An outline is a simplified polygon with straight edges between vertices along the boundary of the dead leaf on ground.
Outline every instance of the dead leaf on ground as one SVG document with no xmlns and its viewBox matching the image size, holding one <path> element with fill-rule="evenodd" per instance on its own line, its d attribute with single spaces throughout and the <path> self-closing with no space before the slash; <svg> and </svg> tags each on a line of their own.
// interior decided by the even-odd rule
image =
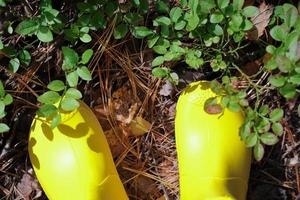
<svg viewBox="0 0 300 200">
<path fill-rule="evenodd" d="M 152 124 L 143 118 L 141 117 L 136 117 L 135 119 L 131 121 L 130 125 L 131 133 L 134 136 L 140 136 L 150 131 L 152 125 L 150 125 Z"/>
<path fill-rule="evenodd" d="M 113 91 L 112 98 L 109 99 L 109 107 L 112 108 L 117 121 L 123 124 L 124 125 L 128 125 L 134 117 L 134 116 L 137 112 L 140 104 L 141 103 L 138 97 L 133 93 L 132 89 L 128 83 L 126 84 L 125 84 L 114 92 Z"/>
<path fill-rule="evenodd" d="M 159 189 L 158 189 L 156 184 L 154 180 L 150 179 L 149 177 L 141 176 L 137 176 L 135 179 L 136 186 L 138 190 L 142 192 L 145 196 L 149 195 L 153 196 L 151 195 L 157 196 L 157 197 L 161 195 Z"/>
<path fill-rule="evenodd" d="M 115 158 L 120 156 L 126 149 L 119 139 L 118 138 L 116 134 L 118 134 L 119 138 L 120 136 L 123 142 L 126 142 L 127 138 L 125 137 L 124 136 L 122 130 L 119 128 L 115 128 L 115 130 L 111 129 L 105 132 L 105 135 L 107 140 L 110 147 L 111 152 L 113 157 Z"/>
<path fill-rule="evenodd" d="M 159 92 L 160 95 L 165 96 L 166 96 L 166 97 L 171 95 L 174 91 L 174 87 L 172 83 L 170 81 L 166 80 L 164 84 L 162 86 Z"/>
<path fill-rule="evenodd" d="M 273 12 L 274 7 L 270 4 L 265 4 L 267 3 L 263 2 L 259 5 L 259 14 L 251 18 L 251 20 L 254 26 L 251 30 L 247 32 L 247 39 L 252 40 L 258 40 L 264 33 L 265 29 L 267 26 L 270 20 L 270 18 Z"/>
<path fill-rule="evenodd" d="M 256 60 L 251 62 L 246 63 L 246 65 L 245 65 L 241 68 L 244 73 L 249 76 L 251 76 L 255 74 L 259 71 L 260 68 L 262 63 L 261 59 Z"/>
<path fill-rule="evenodd" d="M 167 200 L 165 196 L 164 195 L 159 198 L 155 200 Z"/>
<path fill-rule="evenodd" d="M 27 173 L 24 173 L 21 180 L 20 181 L 17 185 L 17 189 L 20 195 L 20 196 L 15 199 L 18 200 L 25 199 L 23 200 L 35 199 L 39 198 L 42 194 L 42 191 L 37 180 L 31 175 Z M 35 193 L 35 197 L 33 197 L 31 196 L 34 191 Z M 32 171 L 31 169 L 30 171 Z"/>
</svg>

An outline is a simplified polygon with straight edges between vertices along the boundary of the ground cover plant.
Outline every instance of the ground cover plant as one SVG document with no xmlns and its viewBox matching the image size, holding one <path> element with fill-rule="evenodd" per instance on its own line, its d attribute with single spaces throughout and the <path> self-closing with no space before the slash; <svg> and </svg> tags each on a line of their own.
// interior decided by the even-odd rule
<svg viewBox="0 0 300 200">
<path fill-rule="evenodd" d="M 234 112 L 242 111 L 245 115 L 245 121 L 238 134 L 248 147 L 253 149 L 254 160 L 252 178 L 250 182 L 249 199 L 265 199 L 258 191 L 268 188 L 267 184 L 275 185 L 281 199 L 299 198 L 300 189 L 299 170 L 299 125 L 300 107 L 299 100 L 300 68 L 300 3 L 291 1 L 287 2 L 266 1 L 222 0 L 206 1 L 194 0 L 163 1 L 133 0 L 110 1 L 106 0 L 66 1 L 20 1 L 0 0 L 0 107 L 1 189 L 4 199 L 33 198 L 34 195 L 41 199 L 45 198 L 33 175 L 28 176 L 30 169 L 26 151 L 27 138 L 31 120 L 35 113 L 42 117 L 52 118 L 51 128 L 55 128 L 61 121 L 59 110 L 72 111 L 79 106 L 78 100 L 82 99 L 93 108 L 105 130 L 122 179 L 132 199 L 176 199 L 178 195 L 178 186 L 176 156 L 173 125 L 175 103 L 179 94 L 189 82 L 199 80 L 210 80 L 212 88 L 218 97 L 206 100 L 204 109 L 211 114 L 222 114 L 225 107 Z M 252 187 L 251 183 L 256 181 L 263 176 L 262 187 Z M 32 183 L 29 188 L 24 186 L 28 182 Z"/>
</svg>

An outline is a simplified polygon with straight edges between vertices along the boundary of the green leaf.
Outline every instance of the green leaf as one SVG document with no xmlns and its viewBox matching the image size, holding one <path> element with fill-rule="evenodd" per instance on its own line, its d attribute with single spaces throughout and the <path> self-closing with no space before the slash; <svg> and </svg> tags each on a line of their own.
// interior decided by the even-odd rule
<svg viewBox="0 0 300 200">
<path fill-rule="evenodd" d="M 243 9 L 243 15 L 246 17 L 253 17 L 258 15 L 259 13 L 259 9 L 257 7 L 253 6 L 248 6 L 244 8 Z"/>
<path fill-rule="evenodd" d="M 0 101 L 0 113 L 3 113 L 5 109 L 5 105 L 3 101 Z"/>
<path fill-rule="evenodd" d="M 66 78 L 68 83 L 70 87 L 74 87 L 77 86 L 79 77 L 77 71 L 74 71 L 70 73 L 68 74 L 67 74 Z"/>
<path fill-rule="evenodd" d="M 154 20 L 153 21 L 153 26 L 160 26 L 158 25 L 162 26 L 163 25 L 168 26 L 172 23 L 171 22 L 170 18 L 164 16 L 160 16 L 158 17 Z"/>
<path fill-rule="evenodd" d="M 89 70 L 86 66 L 82 66 L 82 67 L 77 68 L 77 73 L 81 79 L 82 78 L 84 80 L 88 81 L 92 80 L 91 74 Z"/>
<path fill-rule="evenodd" d="M 14 73 L 16 73 L 19 68 L 20 64 L 20 62 L 18 58 L 14 58 L 10 60 L 9 63 L 9 70 L 13 72 Z"/>
<path fill-rule="evenodd" d="M 153 49 L 156 53 L 161 54 L 166 54 L 167 52 L 167 48 L 165 46 L 157 45 L 158 46 L 154 46 Z"/>
<path fill-rule="evenodd" d="M 241 109 L 241 107 L 239 103 L 235 101 L 229 101 L 228 108 L 230 111 L 235 112 L 239 112 Z"/>
<path fill-rule="evenodd" d="M 139 22 L 143 21 L 143 17 L 137 13 L 127 13 L 124 17 L 125 21 L 130 24 L 133 25 L 138 25 L 139 23 Z"/>
<path fill-rule="evenodd" d="M 164 63 L 165 59 L 164 61 L 164 56 L 159 56 L 155 58 L 152 62 L 152 67 L 158 66 Z"/>
<path fill-rule="evenodd" d="M 179 77 L 177 73 L 173 72 L 171 73 L 170 74 L 168 78 L 169 81 L 175 85 L 178 85 L 179 81 Z"/>
<path fill-rule="evenodd" d="M 114 38 L 116 39 L 120 39 L 124 37 L 125 37 L 128 32 L 128 28 L 127 24 L 123 23 L 122 23 L 117 26 L 116 27 L 114 31 Z"/>
<path fill-rule="evenodd" d="M 9 105 L 13 102 L 13 98 L 12 95 L 8 94 L 7 93 L 3 99 L 3 104 L 4 102 L 5 106 Z"/>
<path fill-rule="evenodd" d="M 260 136 L 260 138 L 261 142 L 267 145 L 273 145 L 277 143 L 278 142 L 278 138 L 277 136 L 273 134 L 268 132 L 269 133 L 265 133 Z"/>
<path fill-rule="evenodd" d="M 260 118 L 256 127 L 256 129 L 257 129 L 259 133 L 263 133 L 269 131 L 271 127 L 271 124 L 268 119 L 264 118 Z"/>
<path fill-rule="evenodd" d="M 91 24 L 93 24 L 94 25 L 96 29 L 104 29 L 106 26 L 106 19 L 104 17 L 104 13 L 98 12 L 94 12 L 91 18 Z"/>
<path fill-rule="evenodd" d="M 300 117 L 300 103 L 297 108 L 297 112 L 299 117 Z"/>
<path fill-rule="evenodd" d="M 156 8 L 158 12 L 163 13 L 169 13 L 169 8 L 168 4 L 161 0 L 159 0 L 156 4 Z"/>
<path fill-rule="evenodd" d="M 66 70 L 71 69 L 77 66 L 79 59 L 79 57 L 77 53 L 72 49 L 68 47 L 62 47 L 63 57 L 64 55 L 63 64 L 63 70 Z"/>
<path fill-rule="evenodd" d="M 153 31 L 147 28 L 148 27 L 140 26 L 136 26 L 136 28 L 135 26 L 133 30 L 133 34 L 136 38 L 140 39 L 153 34 Z"/>
<path fill-rule="evenodd" d="M 175 7 L 171 9 L 170 13 L 170 17 L 172 22 L 176 23 L 181 16 L 182 16 L 182 9 L 179 7 Z"/>
<path fill-rule="evenodd" d="M 200 20 L 197 14 L 195 13 L 190 13 L 189 17 L 187 19 L 187 23 L 188 21 L 186 28 L 186 30 L 190 32 L 191 31 L 195 29 L 196 29 L 196 28 L 198 25 L 200 21 Z"/>
<path fill-rule="evenodd" d="M 223 9 L 227 7 L 229 3 L 229 0 L 217 0 L 217 1 L 219 8 Z"/>
<path fill-rule="evenodd" d="M 231 29 L 235 32 L 239 32 L 240 30 L 240 26 L 241 26 L 243 21 L 243 17 L 239 14 L 235 14 L 231 16 L 231 19 L 229 23 Z"/>
<path fill-rule="evenodd" d="M 178 23 L 177 21 L 174 27 L 175 30 L 180 30 L 184 29 L 187 23 L 187 22 L 183 20 L 179 20 Z"/>
<path fill-rule="evenodd" d="M 282 119 L 282 118 L 284 114 L 284 113 L 283 109 L 279 108 L 277 108 L 273 110 L 270 114 L 270 119 L 272 122 L 276 122 Z"/>
<path fill-rule="evenodd" d="M 47 104 L 43 105 L 39 108 L 37 112 L 38 116 L 44 117 L 47 118 L 54 114 L 55 113 L 59 112 L 58 111 L 58 110 L 54 105 L 50 104 Z"/>
<path fill-rule="evenodd" d="M 4 97 L 5 93 L 4 87 L 2 82 L 0 79 L 0 97 Z"/>
<path fill-rule="evenodd" d="M 80 62 L 82 64 L 87 64 L 90 60 L 93 54 L 93 50 L 91 49 L 87 49 L 87 51 L 86 49 L 82 55 L 82 58 Z"/>
<path fill-rule="evenodd" d="M 59 80 L 53 80 L 55 81 L 51 81 L 47 86 L 47 88 L 53 91 L 61 91 L 65 89 L 65 86 L 63 81 Z"/>
<path fill-rule="evenodd" d="M 276 47 L 272 45 L 268 45 L 266 48 L 266 51 L 271 54 L 275 54 L 274 53 L 276 49 Z"/>
<path fill-rule="evenodd" d="M 20 53 L 19 58 L 21 63 L 25 64 L 27 66 L 30 64 L 31 60 L 31 56 L 29 52 L 27 50 L 23 49 L 20 51 Z"/>
<path fill-rule="evenodd" d="M 160 78 L 164 78 L 168 76 L 170 72 L 170 70 L 168 68 L 164 67 L 157 67 L 153 69 L 152 68 L 152 72 L 153 76 Z"/>
<path fill-rule="evenodd" d="M 217 0 L 217 1 L 219 8 L 223 9 L 227 7 L 229 3 L 229 0 Z"/>
<path fill-rule="evenodd" d="M 244 31 L 248 31 L 252 29 L 253 25 L 253 24 L 250 20 L 246 19 L 245 19 L 241 26 L 242 30 Z"/>
<path fill-rule="evenodd" d="M 43 42 L 51 42 L 53 39 L 53 35 L 51 31 L 48 27 L 41 26 L 38 31 L 37 34 L 38 39 Z"/>
<path fill-rule="evenodd" d="M 91 42 L 92 38 L 91 37 L 88 33 L 84 33 L 81 37 L 80 35 L 80 40 L 85 43 L 87 43 Z"/>
<path fill-rule="evenodd" d="M 90 29 L 89 27 L 82 27 L 80 30 L 81 33 L 88 33 Z"/>
<path fill-rule="evenodd" d="M 285 83 L 287 79 L 285 76 L 278 75 L 276 76 L 271 76 L 269 77 L 269 81 L 273 86 L 278 87 L 282 87 Z"/>
<path fill-rule="evenodd" d="M 190 67 L 194 69 L 198 69 L 200 67 L 204 64 L 204 60 L 201 58 L 197 52 L 197 51 L 190 49 L 185 56 L 185 61 Z"/>
<path fill-rule="evenodd" d="M 274 59 L 276 59 L 276 63 L 281 72 L 287 73 L 292 71 L 293 70 L 293 66 L 291 62 L 286 56 L 279 55 Z"/>
<path fill-rule="evenodd" d="M 286 99 L 290 99 L 294 98 L 297 93 L 295 85 L 289 84 L 284 85 L 283 87 L 279 88 L 280 95 L 281 93 Z"/>
<path fill-rule="evenodd" d="M 189 0 L 188 3 L 188 7 L 195 13 L 196 13 L 199 6 L 199 0 Z"/>
<path fill-rule="evenodd" d="M 220 84 L 217 80 L 214 80 L 210 81 L 210 87 L 213 92 L 218 95 L 222 95 L 224 93 L 222 84 Z"/>
<path fill-rule="evenodd" d="M 31 20 L 24 20 L 19 24 L 18 25 L 15 30 L 16 32 L 17 33 L 21 35 L 27 35 L 35 33 L 38 30 L 39 24 L 37 20 L 29 19 Z"/>
<path fill-rule="evenodd" d="M 0 123 L 0 133 L 8 132 L 10 129 L 5 123 Z"/>
<path fill-rule="evenodd" d="M 286 13 L 286 23 L 289 28 L 291 28 L 295 25 L 299 15 L 297 8 L 295 6 L 291 6 Z"/>
<path fill-rule="evenodd" d="M 70 88 L 66 91 L 65 96 L 66 97 L 68 97 L 76 99 L 80 99 L 82 98 L 82 94 L 81 93 L 78 89 L 74 88 Z"/>
<path fill-rule="evenodd" d="M 265 105 L 262 105 L 259 109 L 259 114 L 263 116 L 266 116 L 269 112 L 269 107 L 266 103 Z"/>
<path fill-rule="evenodd" d="M 148 38 L 148 42 L 147 40 L 148 44 L 148 47 L 151 48 L 156 44 L 160 37 L 158 36 L 160 35 L 153 35 L 152 37 Z"/>
<path fill-rule="evenodd" d="M 256 145 L 258 140 L 257 134 L 253 133 L 251 134 L 250 135 L 246 137 L 245 141 L 246 147 L 252 147 Z"/>
<path fill-rule="evenodd" d="M 105 9 L 104 10 L 106 14 L 110 17 L 112 17 L 115 12 L 118 8 L 118 6 L 117 2 L 111 1 L 107 1 L 105 5 Z"/>
<path fill-rule="evenodd" d="M 68 97 L 67 97 L 63 99 L 61 103 L 61 108 L 65 111 L 72 111 L 79 107 L 80 104 L 79 103 L 76 99 Z"/>
<path fill-rule="evenodd" d="M 1 37 L 0 39 L 0 50 L 4 48 L 3 42 L 1 41 Z"/>
<path fill-rule="evenodd" d="M 278 26 L 274 26 L 270 31 L 270 34 L 273 39 L 277 41 L 284 41 L 288 33 L 286 29 L 283 25 L 276 25 Z"/>
<path fill-rule="evenodd" d="M 300 84 L 300 74 L 296 74 L 289 77 L 289 82 L 295 84 L 296 85 Z"/>
<path fill-rule="evenodd" d="M 219 12 L 216 12 L 210 15 L 210 22 L 213 23 L 220 23 L 224 18 L 223 14 Z"/>
<path fill-rule="evenodd" d="M 224 34 L 224 32 L 221 26 L 217 24 L 216 24 L 213 29 L 213 33 L 218 36 L 220 36 Z"/>
<path fill-rule="evenodd" d="M 232 3 L 234 10 L 241 10 L 244 4 L 244 0 L 233 0 L 233 3 Z"/>
<path fill-rule="evenodd" d="M 57 113 L 53 118 L 51 122 L 51 129 L 53 129 L 59 125 L 61 121 L 61 114 L 59 113 Z"/>
<path fill-rule="evenodd" d="M 272 130 L 277 136 L 281 136 L 283 133 L 283 127 L 281 123 L 277 122 L 278 123 L 273 123 L 272 126 Z"/>
<path fill-rule="evenodd" d="M 254 148 L 253 150 L 254 156 L 254 158 L 258 161 L 259 161 L 263 158 L 264 154 L 264 148 L 262 144 L 261 143 L 257 143 Z"/>
<path fill-rule="evenodd" d="M 250 122 L 246 122 L 241 126 L 240 131 L 240 136 L 242 140 L 245 140 L 251 133 L 251 124 Z"/>
<path fill-rule="evenodd" d="M 0 7 L 5 7 L 6 5 L 5 0 L 0 0 Z"/>
<path fill-rule="evenodd" d="M 57 92 L 53 91 L 47 91 L 37 98 L 38 101 L 45 104 L 53 104 L 57 103 L 60 99 L 60 96 Z"/>
</svg>

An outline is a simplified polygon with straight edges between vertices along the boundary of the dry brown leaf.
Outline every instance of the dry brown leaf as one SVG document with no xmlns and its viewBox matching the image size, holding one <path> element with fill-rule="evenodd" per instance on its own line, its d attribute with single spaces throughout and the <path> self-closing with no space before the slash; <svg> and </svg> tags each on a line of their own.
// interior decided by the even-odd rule
<svg viewBox="0 0 300 200">
<path fill-rule="evenodd" d="M 151 127 L 151 123 L 141 117 L 137 117 L 133 120 L 132 120 L 130 124 L 131 134 L 135 136 L 140 136 L 148 132 L 149 132 L 149 131 Z"/>
<path fill-rule="evenodd" d="M 25 199 L 23 200 L 35 199 L 41 196 L 42 195 L 42 191 L 37 180 L 33 178 L 33 176 L 29 174 L 25 173 L 24 173 L 21 180 L 20 181 L 17 185 L 17 188 L 20 194 L 20 197 L 15 198 L 18 199 Z M 30 198 L 30 197 L 33 192 L 35 192 L 35 196 L 34 198 Z"/>
<path fill-rule="evenodd" d="M 242 67 L 242 71 L 247 75 L 250 76 L 255 74 L 259 71 L 261 64 L 262 64 L 260 59 L 256 60 L 254 62 L 250 62 L 246 63 L 246 65 Z"/>
<path fill-rule="evenodd" d="M 167 200 L 165 196 L 164 195 L 159 198 L 155 200 Z"/>
<path fill-rule="evenodd" d="M 142 176 L 137 176 L 135 179 L 136 186 L 138 190 L 143 192 L 144 195 L 152 195 L 159 194 L 159 190 L 156 186 L 156 182 L 148 177 Z"/>
<path fill-rule="evenodd" d="M 133 93 L 131 88 L 128 84 L 124 84 L 123 86 L 118 89 L 112 94 L 112 98 L 109 99 L 109 103 L 110 105 L 113 109 L 116 119 L 116 120 L 125 125 L 131 124 L 130 123 L 137 111 L 140 101 Z"/>
<path fill-rule="evenodd" d="M 165 96 L 170 96 L 174 91 L 174 87 L 172 83 L 170 81 L 166 80 L 164 84 L 162 86 L 159 92 L 160 95 Z"/>
<path fill-rule="evenodd" d="M 273 12 L 274 7 L 270 4 L 265 4 L 267 3 L 263 2 L 259 5 L 259 14 L 251 18 L 251 20 L 254 25 L 254 26 L 247 34 L 247 39 L 252 40 L 258 40 L 264 33 L 265 29 L 267 26 L 270 20 L 270 18 Z"/>
<path fill-rule="evenodd" d="M 121 143 L 116 134 L 118 134 L 119 137 L 121 137 L 123 138 L 121 138 L 123 141 L 127 139 L 123 137 L 122 137 L 122 131 L 120 128 L 116 128 L 115 130 L 111 129 L 107 131 L 105 131 L 105 135 L 107 140 L 110 147 L 111 152 L 113 157 L 119 157 L 126 149 L 122 143 Z"/>
</svg>

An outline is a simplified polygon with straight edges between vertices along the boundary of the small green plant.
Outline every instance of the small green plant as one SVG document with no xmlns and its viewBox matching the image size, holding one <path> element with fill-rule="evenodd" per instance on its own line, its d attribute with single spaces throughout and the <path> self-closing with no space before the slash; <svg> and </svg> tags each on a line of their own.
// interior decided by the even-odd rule
<svg viewBox="0 0 300 200">
<path fill-rule="evenodd" d="M 5 107 L 6 106 L 11 105 L 13 101 L 13 97 L 9 94 L 7 94 L 4 88 L 4 86 L 1 80 L 0 81 L 0 120 L 2 121 L 2 119 L 6 116 Z M 2 122 L 1 122 L 0 123 L 0 133 L 6 132 L 10 129 L 8 125 Z"/>
<path fill-rule="evenodd" d="M 219 81 L 211 81 L 211 88 L 219 97 L 207 99 L 204 110 L 212 114 L 222 114 L 224 107 L 234 112 L 245 112 L 245 122 L 240 130 L 240 135 L 248 147 L 253 147 L 254 155 L 257 160 L 261 160 L 264 153 L 264 145 L 274 145 L 283 133 L 284 129 L 280 122 L 284 115 L 283 110 L 278 107 L 260 100 L 265 89 L 278 91 L 278 93 L 288 100 L 295 98 L 299 93 L 300 77 L 300 41 L 300 23 L 299 10 L 291 4 L 286 3 L 276 6 L 269 27 L 269 34 L 275 42 L 269 45 L 265 42 L 261 42 L 268 54 L 265 64 L 260 72 L 250 77 L 243 73 L 239 64 L 242 52 L 249 43 L 246 36 L 253 27 L 252 18 L 260 14 L 260 10 L 255 6 L 244 6 L 244 0 L 216 0 L 212 1 L 180 0 L 175 2 L 164 0 L 154 1 L 154 11 L 150 9 L 148 0 L 113 1 L 105 0 L 88 0 L 76 3 L 73 15 L 71 20 L 62 12 L 53 8 L 51 0 L 42 0 L 40 4 L 40 12 L 32 18 L 21 21 L 7 21 L 5 27 L 5 34 L 13 35 L 13 30 L 17 33 L 24 36 L 36 36 L 40 42 L 51 43 L 57 35 L 65 37 L 64 47 L 60 47 L 63 57 L 62 69 L 64 76 L 59 80 L 52 80 L 47 86 L 47 90 L 36 99 L 42 104 L 37 113 L 41 116 L 53 119 L 50 127 L 55 128 L 61 120 L 59 110 L 70 111 L 77 109 L 82 93 L 76 88 L 80 80 L 90 81 L 92 76 L 87 66 L 93 54 L 93 49 L 86 49 L 80 56 L 74 49 L 81 43 L 89 44 L 92 40 L 92 31 L 100 31 L 104 29 L 111 23 L 113 28 L 112 35 L 118 40 L 131 35 L 138 39 L 144 39 L 148 47 L 153 50 L 155 56 L 152 62 L 152 74 L 156 77 L 168 79 L 174 84 L 178 84 L 179 78 L 173 67 L 179 63 L 183 63 L 192 70 L 204 69 L 220 75 Z M 22 66 L 25 70 L 31 64 L 31 56 L 27 46 L 20 49 L 13 48 L 0 39 L 0 50 L 8 59 L 8 69 L 15 74 Z M 268 84 L 264 87 L 256 82 L 263 71 L 269 73 Z M 0 0 L 0 7 L 5 6 L 9 1 Z M 253 99 L 248 98 L 250 94 L 254 95 Z M 15 29 L 13 24 L 18 24 Z M 298 110 L 300 116 L 300 104 Z"/>
<path fill-rule="evenodd" d="M 40 8 L 42 13 L 38 16 L 34 17 L 31 19 L 24 20 L 20 23 L 18 25 L 15 30 L 18 34 L 26 36 L 27 35 L 36 35 L 39 40 L 43 42 L 51 42 L 53 39 L 53 35 L 52 31 L 58 33 L 63 27 L 62 22 L 59 16 L 59 11 L 55 9 L 52 8 L 52 6 L 51 1 L 47 0 L 42 0 Z"/>
<path fill-rule="evenodd" d="M 270 30 L 270 34 L 273 39 L 278 42 L 279 45 L 276 47 L 272 45 L 268 45 L 266 49 L 268 53 L 272 55 L 271 59 L 266 63 L 266 70 L 273 72 L 269 79 L 272 86 L 278 89 L 279 93 L 287 99 L 291 99 L 295 97 L 298 92 L 299 92 L 297 88 L 300 84 L 300 53 L 299 55 L 300 44 L 299 40 L 300 34 L 300 21 L 299 12 L 296 7 L 290 4 L 285 3 L 281 6 L 278 6 L 275 8 L 274 21 L 280 21 L 280 23 L 273 26 L 274 27 Z"/>
<path fill-rule="evenodd" d="M 66 78 L 66 83 L 60 80 L 54 80 L 49 83 L 46 87 L 51 91 L 48 91 L 39 96 L 37 100 L 43 104 L 39 109 L 37 113 L 40 116 L 48 118 L 52 118 L 51 128 L 55 128 L 59 124 L 61 120 L 61 116 L 59 110 L 61 109 L 64 111 L 69 112 L 74 110 L 80 106 L 78 100 L 82 98 L 82 94 L 76 87 L 78 83 L 79 78 L 88 81 L 92 79 L 89 69 L 85 66 L 91 58 L 93 54 L 93 50 L 89 49 L 85 50 L 80 58 L 76 51 L 68 47 L 63 47 L 62 50 L 64 58 L 62 68 L 64 70 Z"/>
</svg>

